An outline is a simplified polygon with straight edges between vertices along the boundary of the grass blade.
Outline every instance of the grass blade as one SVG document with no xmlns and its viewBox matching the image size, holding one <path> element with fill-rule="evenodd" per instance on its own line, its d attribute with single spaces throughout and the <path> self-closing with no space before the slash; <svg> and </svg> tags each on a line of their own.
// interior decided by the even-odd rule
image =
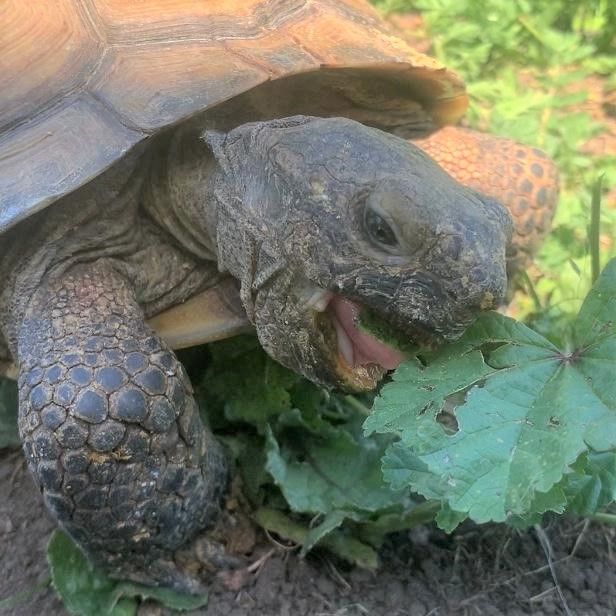
<svg viewBox="0 0 616 616">
<path fill-rule="evenodd" d="M 600 225 L 601 194 L 603 175 L 600 175 L 592 187 L 591 210 L 591 214 L 589 232 L 589 245 L 591 257 L 591 276 L 592 284 L 594 284 L 600 273 Z"/>
</svg>

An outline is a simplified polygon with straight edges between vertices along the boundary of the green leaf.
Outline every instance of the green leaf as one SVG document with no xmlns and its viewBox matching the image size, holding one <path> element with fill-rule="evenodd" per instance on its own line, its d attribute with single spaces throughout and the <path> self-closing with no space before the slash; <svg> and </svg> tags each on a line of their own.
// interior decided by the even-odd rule
<svg viewBox="0 0 616 616">
<path fill-rule="evenodd" d="M 311 412 L 306 415 L 294 409 L 280 415 L 275 423 L 268 429 L 266 449 L 267 459 L 266 467 L 291 509 L 296 512 L 310 515 L 316 522 L 302 539 L 302 555 L 317 544 L 325 544 L 345 522 L 353 522 L 357 534 L 367 533 L 375 546 L 384 538 L 384 527 L 388 524 L 400 524 L 402 520 L 413 526 L 426 516 L 411 517 L 416 505 L 410 498 L 408 489 L 396 490 L 386 484 L 381 473 L 381 458 L 392 438 L 375 435 L 369 437 L 363 436 L 360 426 L 361 418 L 354 417 L 336 426 Z M 348 409 L 348 400 L 331 397 L 330 403 Z M 367 527 L 372 525 L 372 533 Z M 383 516 L 392 516 L 386 520 Z"/>
<path fill-rule="evenodd" d="M 250 500 L 253 505 L 260 505 L 262 500 L 261 488 L 272 480 L 271 479 L 265 468 L 266 456 L 264 449 L 263 438 L 248 433 L 244 433 L 236 437 L 241 442 L 241 451 L 237 457 L 237 461 L 243 482 L 243 492 Z M 226 438 L 223 442 L 227 442 Z"/>
<path fill-rule="evenodd" d="M 197 389 L 197 397 L 210 412 L 218 407 L 222 407 L 226 420 L 247 422 L 262 430 L 270 417 L 292 408 L 289 390 L 300 378 L 267 356 L 260 347 L 255 337 L 244 336 L 210 345 L 212 361 Z"/>
<path fill-rule="evenodd" d="M 267 434 L 267 460 L 266 467 L 283 493 L 292 510 L 299 512 L 328 514 L 336 510 L 373 512 L 389 507 L 400 505 L 407 497 L 407 491 L 394 491 L 384 483 L 381 473 L 380 462 L 387 441 L 382 438 L 368 438 L 353 434 L 345 429 L 332 427 L 318 435 L 303 434 L 299 440 L 285 439 L 284 445 L 280 445 L 270 428 Z M 281 417 L 290 422 L 290 415 Z"/>
<path fill-rule="evenodd" d="M 507 521 L 508 524 L 513 527 L 524 529 L 540 522 L 544 513 L 551 511 L 560 514 L 564 513 L 567 506 L 567 500 L 565 495 L 559 484 L 554 486 L 548 492 L 536 492 L 533 496 L 532 502 L 528 509 L 528 511 L 521 515 L 511 514 Z"/>
<path fill-rule="evenodd" d="M 347 533 L 334 530 L 322 537 L 321 545 L 332 552 L 350 563 L 363 568 L 374 569 L 378 566 L 378 557 L 374 549 Z M 289 539 L 298 544 L 303 545 L 308 542 L 309 530 L 304 526 L 292 520 L 281 512 L 261 507 L 254 515 L 255 520 L 264 528 L 270 532 L 274 532 L 285 538 Z"/>
<path fill-rule="evenodd" d="M 362 524 L 358 526 L 358 537 L 363 541 L 375 547 L 380 547 L 385 537 L 389 533 L 407 530 L 416 526 L 429 523 L 433 521 L 440 508 L 440 504 L 435 501 L 422 501 L 405 510 L 388 513 L 386 512 L 373 519 L 362 521 Z"/>
<path fill-rule="evenodd" d="M 445 503 L 436 516 L 435 521 L 440 528 L 446 532 L 450 533 L 454 531 L 460 523 L 464 521 L 466 517 L 465 513 L 457 512 L 453 510 Z"/>
<path fill-rule="evenodd" d="M 428 498 L 441 500 L 456 518 L 463 513 L 477 522 L 530 520 L 547 510 L 563 511 L 566 491 L 557 486 L 567 474 L 569 495 L 579 486 L 578 495 L 584 490 L 570 475 L 572 466 L 582 454 L 616 450 L 616 380 L 613 373 L 616 354 L 616 259 L 609 263 L 582 306 L 574 327 L 576 348 L 563 351 L 525 326 L 495 313 L 481 317 L 459 342 L 430 358 L 426 367 L 411 361 L 399 369 L 374 404 L 373 414 L 365 423 L 365 430 L 397 433 L 401 440 L 389 447 L 383 461 L 384 478 L 397 490 L 407 486 Z M 461 403 L 447 409 L 446 398 L 455 391 L 465 394 Z M 439 519 L 450 528 L 452 514 L 442 514 Z M 605 502 L 605 498 L 597 498 L 594 503 Z"/>
<path fill-rule="evenodd" d="M 435 476 L 429 466 L 405 443 L 397 442 L 388 447 L 383 458 L 383 474 L 384 478 L 394 490 L 401 490 L 410 485 L 414 491 L 422 494 L 425 498 L 439 501 L 445 498 L 447 491 L 446 478 Z"/>
<path fill-rule="evenodd" d="M 17 387 L 14 381 L 0 377 L 0 449 L 6 447 L 19 445 L 20 442 L 17 425 L 17 409 L 18 405 L 17 394 Z"/>
<path fill-rule="evenodd" d="M 56 530 L 52 535 L 47 548 L 47 555 L 52 577 L 52 584 L 62 599 L 67 610 L 72 614 L 88 616 L 107 615 L 119 616 L 123 614 L 131 615 L 136 613 L 137 603 L 134 599 L 130 605 L 124 604 L 115 612 L 116 605 L 120 597 L 115 591 L 119 583 L 111 580 L 98 570 L 87 560 L 85 556 L 65 534 Z"/>
<path fill-rule="evenodd" d="M 562 489 L 566 496 L 568 504 L 568 511 L 583 516 L 590 516 L 616 499 L 616 453 L 612 452 L 595 453 L 591 452 L 582 456 L 576 466 L 576 471 L 565 476 L 561 485 Z"/>
<path fill-rule="evenodd" d="M 207 596 L 198 596 L 184 595 L 168 589 L 150 587 L 130 582 L 123 582 L 112 580 L 90 563 L 85 556 L 66 534 L 56 529 L 52 535 L 47 548 L 47 556 L 51 572 L 52 584 L 62 599 L 67 610 L 72 614 L 83 616 L 132 616 L 136 613 L 138 605 L 137 597 L 144 599 L 151 598 L 157 600 L 173 610 L 188 610 L 203 607 L 207 602 Z"/>
<path fill-rule="evenodd" d="M 579 352 L 583 352 L 585 361 L 589 356 L 606 361 L 614 361 L 615 356 L 613 343 L 616 332 L 616 259 L 612 259 L 604 269 L 597 281 L 583 303 L 574 327 L 574 342 Z M 610 392 L 616 391 L 616 379 L 611 378 Z M 611 349 L 612 355 L 608 354 Z"/>
<path fill-rule="evenodd" d="M 311 527 L 305 537 L 300 554 L 301 556 L 305 556 L 318 542 L 322 540 L 334 530 L 342 525 L 345 519 L 354 517 L 352 513 L 341 510 L 335 510 L 326 514 L 322 519 L 319 524 Z"/>
<path fill-rule="evenodd" d="M 130 582 L 120 582 L 116 591 L 122 597 L 121 601 L 129 602 L 131 597 L 138 597 L 142 600 L 149 599 L 153 599 L 170 609 L 178 611 L 186 611 L 198 609 L 206 606 L 208 602 L 208 598 L 207 594 L 199 595 L 198 596 L 180 593 L 169 588 L 157 587 L 151 587 Z"/>
<path fill-rule="evenodd" d="M 464 343 L 449 346 L 440 356 L 436 356 L 426 368 L 417 361 L 411 361 L 401 364 L 394 374 L 392 383 L 385 386 L 376 401 L 373 412 L 365 421 L 364 428 L 366 434 L 391 432 L 401 434 L 407 431 L 414 432 L 418 430 L 426 433 L 425 437 L 437 436 L 442 429 L 429 418 L 441 409 L 446 398 L 453 393 L 462 391 L 494 370 L 485 363 L 479 351 L 468 351 L 468 345 Z M 382 412 L 378 409 L 387 407 L 387 412 Z"/>
</svg>

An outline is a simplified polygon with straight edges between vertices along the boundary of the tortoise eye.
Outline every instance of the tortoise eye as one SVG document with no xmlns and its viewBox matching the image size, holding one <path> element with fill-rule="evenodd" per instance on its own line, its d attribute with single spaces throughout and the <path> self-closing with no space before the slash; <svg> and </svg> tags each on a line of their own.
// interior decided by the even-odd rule
<svg viewBox="0 0 616 616">
<path fill-rule="evenodd" d="M 369 207 L 366 207 L 364 214 L 364 227 L 371 241 L 378 246 L 393 247 L 397 247 L 399 243 L 395 234 L 388 222 L 379 214 Z"/>
</svg>

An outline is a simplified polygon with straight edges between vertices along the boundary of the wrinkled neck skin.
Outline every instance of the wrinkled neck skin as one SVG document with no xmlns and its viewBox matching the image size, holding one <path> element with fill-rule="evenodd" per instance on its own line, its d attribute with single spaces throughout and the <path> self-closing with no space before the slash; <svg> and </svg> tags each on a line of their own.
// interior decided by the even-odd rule
<svg viewBox="0 0 616 616">
<path fill-rule="evenodd" d="M 225 134 L 207 131 L 200 136 L 193 130 L 179 130 L 169 137 L 151 168 L 151 175 L 143 196 L 143 204 L 153 218 L 185 248 L 201 259 L 216 261 L 220 272 L 230 274 L 240 281 L 242 301 L 248 315 L 254 323 L 253 294 L 274 275 L 284 268 L 284 263 L 272 256 L 280 253 L 278 242 L 274 241 L 274 229 L 281 221 L 272 220 L 260 199 L 262 195 L 254 188 L 267 180 L 267 166 L 260 156 L 249 156 L 250 143 L 237 139 L 235 147 L 227 148 Z M 270 271 L 270 265 L 275 262 L 277 267 Z"/>
<path fill-rule="evenodd" d="M 213 261 L 217 259 L 215 236 L 216 205 L 213 195 L 214 180 L 220 168 L 210 150 L 193 133 L 180 129 L 162 139 L 150 164 L 149 178 L 144 187 L 141 201 L 142 205 L 154 220 L 176 239 L 179 245 L 201 259 Z"/>
<path fill-rule="evenodd" d="M 166 214 L 153 197 L 148 206 L 156 210 L 155 217 L 190 251 L 204 258 L 216 258 L 219 268 L 240 280 L 242 304 L 268 354 L 317 383 L 354 390 L 372 389 L 384 372 L 386 362 L 370 361 L 371 346 L 354 331 L 356 316 L 345 321 L 341 301 L 352 302 L 353 310 L 365 306 L 417 342 L 430 344 L 459 336 L 480 310 L 498 305 L 506 288 L 505 253 L 511 234 L 511 222 L 503 206 L 457 184 L 422 152 L 401 139 L 343 118 L 324 119 L 300 116 L 242 125 L 226 134 L 207 130 L 200 139 L 178 135 L 170 147 L 163 174 L 172 205 Z M 374 214 L 392 233 L 383 235 L 382 223 L 374 224 Z"/>
</svg>

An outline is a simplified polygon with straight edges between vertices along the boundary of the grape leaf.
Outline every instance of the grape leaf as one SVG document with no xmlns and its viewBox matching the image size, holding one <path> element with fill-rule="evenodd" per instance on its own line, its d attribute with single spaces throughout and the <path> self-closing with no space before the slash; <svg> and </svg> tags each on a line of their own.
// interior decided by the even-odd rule
<svg viewBox="0 0 616 616">
<path fill-rule="evenodd" d="M 363 425 L 366 432 L 396 433 L 401 440 L 389 447 L 382 464 L 385 478 L 395 490 L 407 486 L 428 498 L 438 499 L 461 519 L 461 513 L 476 521 L 530 521 L 547 510 L 563 511 L 567 498 L 576 498 L 575 510 L 589 510 L 583 503 L 584 485 L 588 496 L 595 494 L 593 507 L 603 503 L 614 493 L 610 467 L 605 465 L 600 485 L 592 487 L 583 477 L 591 477 L 595 469 L 575 474 L 575 463 L 582 455 L 603 452 L 616 451 L 616 383 L 614 368 L 616 360 L 616 260 L 611 260 L 585 300 L 575 322 L 572 347 L 562 350 L 524 325 L 493 312 L 483 315 L 458 342 L 428 358 L 426 367 L 415 360 L 400 367 L 374 404 L 373 413 Z M 454 393 L 463 398 L 460 403 L 449 404 Z M 440 518 L 453 520 L 450 512 Z"/>
</svg>

